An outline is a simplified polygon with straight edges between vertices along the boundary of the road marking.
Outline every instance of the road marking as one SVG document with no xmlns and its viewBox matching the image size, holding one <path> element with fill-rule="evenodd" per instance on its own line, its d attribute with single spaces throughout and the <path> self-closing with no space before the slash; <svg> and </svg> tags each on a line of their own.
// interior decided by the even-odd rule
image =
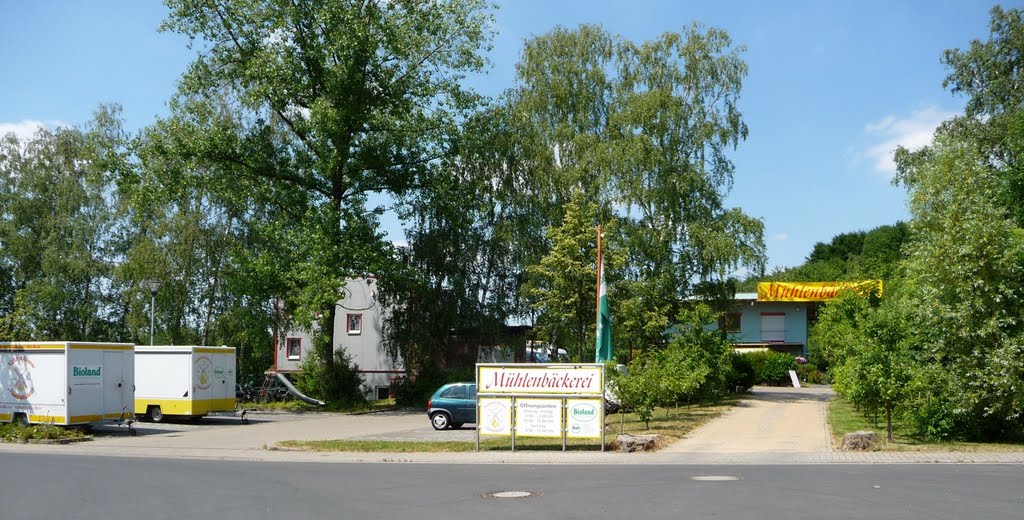
<svg viewBox="0 0 1024 520">
<path fill-rule="evenodd" d="M 541 496 L 543 494 L 538 491 L 512 490 L 500 491 L 486 492 L 481 495 L 484 498 L 507 499 L 517 499 Z"/>
<path fill-rule="evenodd" d="M 708 476 L 694 476 L 689 478 L 695 481 L 736 481 L 740 480 L 740 477 L 734 476 L 723 476 L 710 475 Z"/>
</svg>

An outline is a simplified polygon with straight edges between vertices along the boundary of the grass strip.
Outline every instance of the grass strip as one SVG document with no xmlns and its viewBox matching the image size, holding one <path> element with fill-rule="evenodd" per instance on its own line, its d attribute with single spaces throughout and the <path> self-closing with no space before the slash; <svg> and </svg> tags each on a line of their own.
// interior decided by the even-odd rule
<svg viewBox="0 0 1024 520">
<path fill-rule="evenodd" d="M 639 434 L 658 434 L 661 438 L 661 445 L 667 445 L 684 436 L 694 429 L 719 416 L 731 408 L 743 396 L 731 396 L 717 403 L 685 405 L 656 409 L 649 423 L 642 422 L 635 413 L 614 414 L 605 417 L 606 427 L 606 443 L 611 444 L 618 433 Z M 290 440 L 277 443 L 275 448 L 328 452 L 443 453 L 448 452 L 467 452 L 476 450 L 476 441 L 362 440 L 334 439 L 336 440 L 302 441 Z M 544 451 L 562 451 L 561 439 L 516 437 L 516 448 Z M 511 450 L 511 437 L 488 437 L 481 440 L 481 451 Z M 568 439 L 567 450 L 576 451 L 600 451 L 600 440 Z M 427 419 L 424 413 L 425 424 Z"/>
<path fill-rule="evenodd" d="M 884 417 L 880 415 L 876 420 L 872 417 L 865 417 L 848 399 L 838 396 L 829 401 L 828 420 L 835 447 L 841 447 L 844 434 L 856 431 L 874 431 L 881 439 L 874 451 L 892 451 L 896 452 L 919 451 L 974 452 L 1024 452 L 1024 445 L 1007 443 L 986 443 L 932 440 L 915 435 L 912 429 L 906 423 L 893 419 L 893 442 L 886 441 L 886 429 Z"/>
</svg>

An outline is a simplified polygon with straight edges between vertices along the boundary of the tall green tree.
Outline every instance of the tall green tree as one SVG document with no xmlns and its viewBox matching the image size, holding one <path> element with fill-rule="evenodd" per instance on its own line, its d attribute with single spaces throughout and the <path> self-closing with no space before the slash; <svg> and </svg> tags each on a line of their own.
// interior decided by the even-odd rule
<svg viewBox="0 0 1024 520">
<path fill-rule="evenodd" d="M 102 107 L 90 124 L 83 128 L 40 129 L 32 138 L 20 142 L 14 135 L 4 136 L 0 142 L 0 286 L 0 314 L 9 315 L 17 325 L 8 328 L 17 340 L 103 340 L 123 338 L 119 333 L 116 299 L 111 284 L 117 253 L 113 248 L 116 223 L 113 179 L 108 162 L 123 145 L 116 107 Z"/>
<path fill-rule="evenodd" d="M 390 1 L 292 2 L 272 1 L 167 0 L 170 13 L 163 28 L 189 36 L 202 51 L 182 78 L 177 96 L 171 103 L 172 115 L 153 128 L 165 153 L 188 163 L 188 175 L 208 179 L 213 187 L 266 208 L 265 218 L 254 232 L 262 239 L 239 263 L 287 299 L 299 324 L 318 322 L 325 362 L 331 364 L 335 311 L 346 278 L 374 273 L 386 276 L 389 247 L 379 230 L 378 211 L 366 202 L 371 194 L 401 195 L 430 177 L 438 160 L 449 154 L 449 142 L 466 110 L 474 106 L 477 98 L 462 86 L 463 75 L 479 70 L 485 64 L 480 52 L 488 43 L 491 19 L 485 3 L 473 0 L 442 2 Z"/>
<path fill-rule="evenodd" d="M 401 273 L 380 279 L 386 304 L 391 311 L 385 317 L 386 343 L 390 352 L 404 360 L 410 370 L 435 363 L 442 354 L 453 330 L 463 342 L 491 345 L 501 344 L 506 322 L 529 314 L 520 292 L 525 267 L 544 252 L 543 224 L 536 191 L 527 177 L 519 136 L 523 134 L 504 105 L 491 105 L 470 118 L 457 138 L 456 153 L 440 162 L 436 173 L 407 195 L 399 209 L 407 224 L 408 246 L 401 249 Z"/>
<path fill-rule="evenodd" d="M 996 7 L 991 10 L 990 33 L 988 41 L 972 40 L 966 49 L 955 48 L 944 51 L 942 60 L 950 72 L 942 84 L 953 92 L 967 97 L 964 116 L 953 119 L 944 124 L 939 132 L 955 135 L 962 143 L 973 143 L 985 164 L 999 171 L 1005 185 L 998 195 L 1001 206 L 1008 208 L 1018 224 L 1024 225 L 1024 209 L 1018 201 L 1024 199 L 1024 168 L 1020 160 L 1024 150 L 1024 88 L 1022 88 L 1024 61 L 1021 51 L 1024 46 L 1024 10 Z"/>
<path fill-rule="evenodd" d="M 918 164 L 904 179 L 910 192 L 914 240 L 910 246 L 906 266 L 909 282 L 917 291 L 903 303 L 914 315 L 924 343 L 929 365 L 940 366 L 949 378 L 951 414 L 960 416 L 954 420 L 973 424 L 974 431 L 964 433 L 972 437 L 1002 435 L 998 431 L 1015 423 L 1019 429 L 1024 412 L 1024 396 L 1017 389 L 1024 374 L 1024 308 L 1022 304 L 1024 281 L 1024 231 L 1015 223 L 1010 210 L 999 203 L 1001 190 L 1006 186 L 999 172 L 987 167 L 971 146 L 942 135 L 928 151 L 926 160 Z"/>
<path fill-rule="evenodd" d="M 918 416 L 920 430 L 942 436 L 976 438 L 1006 438 L 1024 436 L 1024 398 L 1018 389 L 1024 363 L 1024 307 L 1020 305 L 1024 271 L 1024 221 L 1020 207 L 1022 178 L 1018 154 L 1024 145 L 1024 94 L 1020 82 L 1021 45 L 1024 40 L 1024 17 L 1019 9 L 1007 10 L 993 8 L 989 41 L 973 41 L 967 50 L 951 49 L 943 57 L 951 72 L 944 85 L 969 97 L 965 115 L 943 124 L 931 146 L 916 152 L 898 150 L 896 157 L 900 173 L 897 179 L 907 187 L 910 196 L 912 240 L 906 265 L 908 284 L 916 290 L 904 302 L 921 334 L 921 348 L 932 406 L 921 407 L 929 412 Z"/>
<path fill-rule="evenodd" d="M 760 267 L 764 259 L 763 223 L 723 204 L 731 185 L 733 168 L 727 152 L 748 135 L 737 104 L 746 66 L 725 32 L 693 25 L 677 33 L 667 33 L 651 41 L 638 43 L 610 34 L 598 26 L 585 25 L 573 30 L 560 28 L 527 42 L 517 69 L 517 86 L 506 96 L 512 112 L 529 123 L 524 153 L 529 154 L 533 184 L 542 187 L 537 202 L 549 226 L 560 226 L 566 202 L 577 189 L 597 208 L 599 222 L 618 220 L 617 233 L 607 238 L 628 255 L 621 263 L 619 288 L 612 287 L 613 314 L 621 337 L 630 337 L 642 348 L 664 347 L 664 326 L 674 320 L 683 301 L 693 293 L 693 283 L 724 278 L 738 266 Z"/>
</svg>

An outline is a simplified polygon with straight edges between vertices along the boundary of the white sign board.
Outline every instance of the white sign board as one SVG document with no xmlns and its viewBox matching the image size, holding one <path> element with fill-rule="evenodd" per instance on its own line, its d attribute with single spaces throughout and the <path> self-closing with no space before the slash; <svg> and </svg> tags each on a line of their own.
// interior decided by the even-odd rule
<svg viewBox="0 0 1024 520">
<path fill-rule="evenodd" d="M 600 399 L 568 399 L 566 412 L 567 418 L 567 436 L 573 438 L 601 438 L 604 420 L 602 403 Z"/>
<path fill-rule="evenodd" d="M 599 365 L 571 366 L 560 367 L 556 365 L 548 365 L 537 367 L 519 364 L 499 366 L 478 365 L 478 391 L 483 394 L 493 393 L 510 394 L 540 394 L 603 395 L 603 367 Z"/>
<path fill-rule="evenodd" d="M 801 388 L 800 382 L 797 373 L 793 370 L 789 370 L 789 376 L 790 374 L 792 384 L 794 388 Z"/>
<path fill-rule="evenodd" d="M 525 398 L 517 400 L 516 405 L 515 427 L 516 435 L 526 437 L 561 437 L 561 411 L 561 399 Z"/>
<path fill-rule="evenodd" d="M 480 419 L 478 422 L 478 430 L 480 435 L 495 435 L 506 436 L 511 435 L 511 422 L 512 398 L 479 398 L 479 409 Z"/>
</svg>

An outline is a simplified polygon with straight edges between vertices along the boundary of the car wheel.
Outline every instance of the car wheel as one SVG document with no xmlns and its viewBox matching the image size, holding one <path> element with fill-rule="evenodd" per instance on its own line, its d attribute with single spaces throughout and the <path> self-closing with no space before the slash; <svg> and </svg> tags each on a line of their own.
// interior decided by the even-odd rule
<svg viewBox="0 0 1024 520">
<path fill-rule="evenodd" d="M 149 409 L 148 414 L 150 420 L 156 423 L 159 423 L 163 421 L 164 417 L 160 406 L 154 406 Z"/>
<path fill-rule="evenodd" d="M 23 413 L 17 413 L 12 416 L 11 423 L 24 427 L 29 426 L 29 421 L 27 415 Z"/>
<path fill-rule="evenodd" d="M 451 419 L 448 413 L 444 412 L 437 412 L 431 416 L 431 424 L 435 430 L 444 430 L 451 427 Z"/>
</svg>

